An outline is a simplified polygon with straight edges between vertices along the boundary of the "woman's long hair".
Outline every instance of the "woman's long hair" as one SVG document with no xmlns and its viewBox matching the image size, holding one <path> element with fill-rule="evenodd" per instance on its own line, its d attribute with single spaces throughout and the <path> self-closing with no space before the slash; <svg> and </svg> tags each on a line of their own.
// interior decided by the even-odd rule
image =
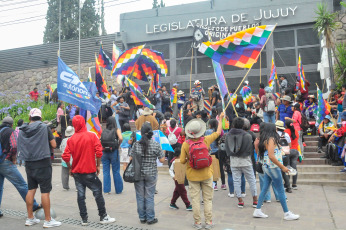
<svg viewBox="0 0 346 230">
<path fill-rule="evenodd" d="M 175 129 L 176 125 L 176 120 L 175 119 L 171 119 L 170 122 L 170 127 L 173 129 Z"/>
<path fill-rule="evenodd" d="M 295 110 L 301 112 L 300 108 L 300 104 L 298 103 L 297 103 L 293 106 Z"/>
<path fill-rule="evenodd" d="M 59 102 L 57 106 L 57 110 L 61 107 L 62 103 L 63 102 Z"/>
<path fill-rule="evenodd" d="M 141 129 L 141 137 L 142 135 L 140 142 L 139 140 L 139 144 L 141 144 L 143 148 L 144 155 L 146 155 L 148 154 L 148 150 L 149 142 L 151 139 L 153 135 L 153 131 L 150 123 L 149 122 L 145 122 L 147 123 L 144 123 Z"/>
<path fill-rule="evenodd" d="M 260 126 L 260 138 L 258 147 L 259 149 L 259 154 L 262 159 L 264 155 L 264 153 L 267 149 L 266 148 L 266 144 L 268 144 L 269 139 L 273 139 L 275 144 L 279 146 L 279 142 L 280 138 L 278 134 L 277 133 L 275 124 L 271 123 L 262 122 Z"/>
<path fill-rule="evenodd" d="M 291 139 L 294 140 L 296 139 L 295 128 L 294 130 L 293 122 L 290 120 L 286 120 L 285 123 L 286 128 L 288 128 L 291 132 Z"/>
<path fill-rule="evenodd" d="M 217 131 L 218 125 L 218 121 L 215 119 L 210 119 L 209 121 L 209 125 L 210 129 L 212 129 L 215 133 Z"/>
<path fill-rule="evenodd" d="M 114 117 L 111 116 L 107 118 L 106 128 L 110 130 L 115 129 L 117 129 L 117 125 Z"/>
</svg>

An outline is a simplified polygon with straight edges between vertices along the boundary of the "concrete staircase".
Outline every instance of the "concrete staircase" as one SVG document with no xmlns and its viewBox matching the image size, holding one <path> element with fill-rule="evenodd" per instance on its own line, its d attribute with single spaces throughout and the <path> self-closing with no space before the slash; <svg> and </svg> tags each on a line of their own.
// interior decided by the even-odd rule
<svg viewBox="0 0 346 230">
<path fill-rule="evenodd" d="M 317 153 L 318 140 L 318 136 L 304 136 L 306 146 L 304 150 L 304 159 L 302 163 L 298 164 L 298 184 L 313 185 L 318 185 L 341 186 L 346 186 L 346 173 L 342 173 L 338 172 L 344 167 L 342 166 L 331 166 L 325 158 L 319 158 L 325 154 L 323 153 Z"/>
</svg>

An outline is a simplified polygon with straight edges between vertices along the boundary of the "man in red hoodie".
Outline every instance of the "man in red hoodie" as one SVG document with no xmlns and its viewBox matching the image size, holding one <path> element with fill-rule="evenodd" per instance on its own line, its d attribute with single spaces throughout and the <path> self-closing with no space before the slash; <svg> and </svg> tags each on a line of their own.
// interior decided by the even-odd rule
<svg viewBox="0 0 346 230">
<path fill-rule="evenodd" d="M 85 120 L 82 116 L 78 115 L 73 118 L 72 123 L 76 133 L 68 139 L 66 147 L 62 157 L 67 164 L 70 170 L 70 174 L 74 177 L 77 191 L 78 189 L 78 195 L 77 200 L 82 220 L 82 225 L 84 226 L 88 225 L 88 217 L 85 199 L 86 186 L 93 192 L 99 212 L 100 219 L 100 223 L 103 224 L 115 222 L 115 218 L 111 218 L 106 212 L 105 203 L 102 192 L 102 184 L 98 177 L 100 170 L 100 166 L 102 154 L 102 149 L 101 142 L 95 134 L 87 131 Z M 71 155 L 73 160 L 71 169 L 70 161 Z"/>
</svg>

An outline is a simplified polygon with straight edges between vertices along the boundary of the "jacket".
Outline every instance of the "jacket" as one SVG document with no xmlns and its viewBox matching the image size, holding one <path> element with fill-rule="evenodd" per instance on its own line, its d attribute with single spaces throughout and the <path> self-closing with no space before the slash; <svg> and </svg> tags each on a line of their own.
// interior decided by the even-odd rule
<svg viewBox="0 0 346 230">
<path fill-rule="evenodd" d="M 136 121 L 135 123 L 136 127 L 137 130 L 141 130 L 142 125 L 146 122 L 149 121 L 153 130 L 157 130 L 159 129 L 159 125 L 157 121 L 154 116 L 150 115 L 144 116 L 146 115 L 141 115 Z"/>
<path fill-rule="evenodd" d="M 62 159 L 66 162 L 70 162 L 71 155 L 73 159 L 72 166 L 72 173 L 87 174 L 96 172 L 96 162 L 95 158 L 102 158 L 102 148 L 101 143 L 97 136 L 93 132 L 88 132 L 86 127 L 85 120 L 82 116 L 78 115 L 73 118 L 72 123 L 75 130 L 75 134 L 68 139 L 66 147 L 64 152 L 62 155 Z"/>
<path fill-rule="evenodd" d="M 225 144 L 226 142 L 226 152 L 228 156 L 241 157 L 245 157 L 249 156 L 253 153 L 252 136 L 247 132 L 241 129 L 238 129 L 232 128 L 228 134 L 227 133 Z"/>
<path fill-rule="evenodd" d="M 17 151 L 17 145 L 16 141 L 17 137 L 16 132 L 12 129 L 11 125 L 10 125 L 6 123 L 2 123 L 0 127 L 0 130 L 2 130 L 1 135 L 0 133 L 1 139 L 1 145 L 3 153 L 6 154 L 6 159 L 10 160 L 11 161 L 15 158 Z"/>
</svg>

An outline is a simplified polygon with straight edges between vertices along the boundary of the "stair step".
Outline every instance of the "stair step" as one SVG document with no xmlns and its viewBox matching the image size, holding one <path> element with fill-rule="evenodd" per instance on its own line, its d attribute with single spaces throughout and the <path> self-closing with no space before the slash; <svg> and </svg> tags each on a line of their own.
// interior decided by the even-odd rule
<svg viewBox="0 0 346 230">
<path fill-rule="evenodd" d="M 318 136 L 312 136 L 304 135 L 304 140 L 307 141 L 318 141 Z"/>
<path fill-rule="evenodd" d="M 318 141 L 307 141 L 305 140 L 306 147 L 311 146 L 318 146 Z"/>
<path fill-rule="evenodd" d="M 298 171 L 299 173 L 310 172 L 338 172 L 343 168 L 344 168 L 343 166 L 339 166 L 323 165 L 298 165 Z"/>
<path fill-rule="evenodd" d="M 298 177 L 298 190 L 300 184 L 303 185 L 316 185 L 331 186 L 346 187 L 346 180 L 339 180 L 319 179 L 311 180 L 313 179 L 299 179 Z"/>
<path fill-rule="evenodd" d="M 308 146 L 304 147 L 304 153 L 307 152 L 317 152 L 318 146 L 317 148 L 317 144 L 316 146 Z"/>
<path fill-rule="evenodd" d="M 303 173 L 298 172 L 298 180 L 302 179 L 317 180 L 322 180 L 326 179 L 331 180 L 336 180 L 345 181 L 346 183 L 346 173 L 340 172 L 301 172 Z"/>
<path fill-rule="evenodd" d="M 302 163 L 304 165 L 322 165 L 327 164 L 327 160 L 322 158 L 305 158 Z"/>
<path fill-rule="evenodd" d="M 305 159 L 310 158 L 319 158 L 325 155 L 324 153 L 310 152 L 306 152 L 305 151 L 304 156 Z"/>
</svg>

